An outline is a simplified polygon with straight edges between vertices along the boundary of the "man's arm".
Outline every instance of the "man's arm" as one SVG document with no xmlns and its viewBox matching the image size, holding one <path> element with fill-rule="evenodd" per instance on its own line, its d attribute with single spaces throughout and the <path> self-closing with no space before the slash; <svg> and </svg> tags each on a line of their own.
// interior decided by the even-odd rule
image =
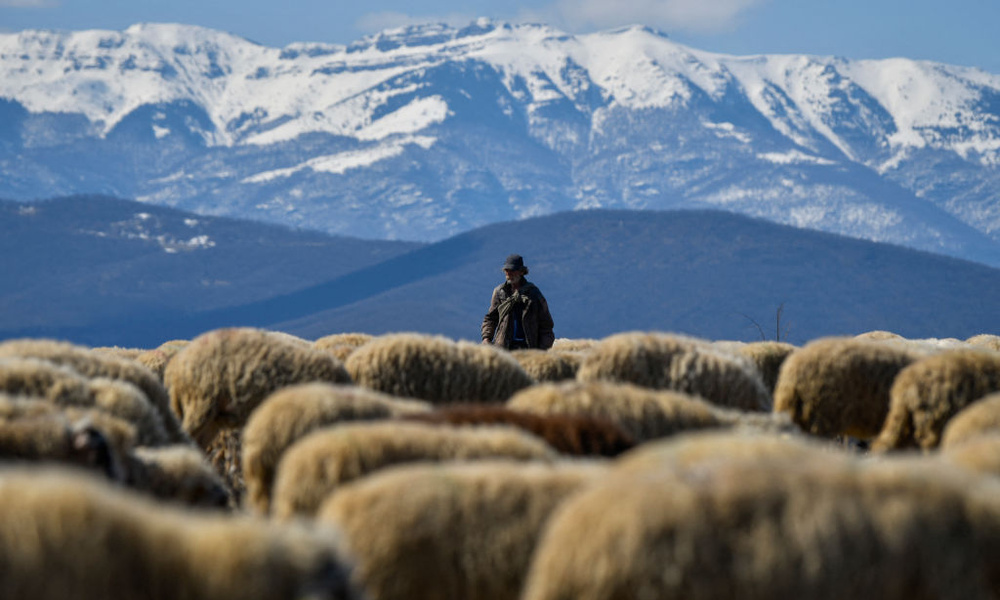
<svg viewBox="0 0 1000 600">
<path fill-rule="evenodd" d="M 489 309 L 483 319 L 481 329 L 481 335 L 484 342 L 491 343 L 494 337 L 496 328 L 499 320 L 498 299 L 498 290 L 495 289 L 492 295 Z"/>
</svg>

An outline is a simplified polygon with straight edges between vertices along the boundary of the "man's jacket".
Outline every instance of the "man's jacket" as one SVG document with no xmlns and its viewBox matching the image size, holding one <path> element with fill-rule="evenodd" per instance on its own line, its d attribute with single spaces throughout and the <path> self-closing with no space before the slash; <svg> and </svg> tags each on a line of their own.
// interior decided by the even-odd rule
<svg viewBox="0 0 1000 600">
<path fill-rule="evenodd" d="M 553 344 L 555 339 L 553 331 L 554 324 L 546 301 L 538 287 L 524 279 L 519 291 L 513 292 L 509 282 L 505 282 L 494 289 L 489 310 L 484 317 L 481 328 L 482 338 L 504 348 L 510 348 L 512 331 L 511 323 L 513 310 L 520 313 L 526 341 L 529 348 L 549 349 Z"/>
</svg>

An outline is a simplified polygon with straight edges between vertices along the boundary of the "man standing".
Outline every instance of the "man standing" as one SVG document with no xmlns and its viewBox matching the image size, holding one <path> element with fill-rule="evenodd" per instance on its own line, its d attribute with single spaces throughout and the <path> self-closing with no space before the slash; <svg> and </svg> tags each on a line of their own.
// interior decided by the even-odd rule
<svg viewBox="0 0 1000 600">
<path fill-rule="evenodd" d="M 494 289 L 489 309 L 482 322 L 481 333 L 484 344 L 493 344 L 510 350 L 524 348 L 549 349 L 554 342 L 553 321 L 546 301 L 539 288 L 525 279 L 528 271 L 520 255 L 513 254 L 508 256 L 503 266 L 506 281 Z"/>
</svg>

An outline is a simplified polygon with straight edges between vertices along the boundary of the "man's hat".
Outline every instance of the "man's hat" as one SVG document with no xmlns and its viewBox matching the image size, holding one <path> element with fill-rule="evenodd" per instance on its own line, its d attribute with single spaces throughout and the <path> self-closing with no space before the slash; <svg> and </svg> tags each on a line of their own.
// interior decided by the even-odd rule
<svg viewBox="0 0 1000 600">
<path fill-rule="evenodd" d="M 516 254 L 512 254 L 507 257 L 503 266 L 503 270 L 524 270 L 525 268 L 522 256 Z"/>
</svg>

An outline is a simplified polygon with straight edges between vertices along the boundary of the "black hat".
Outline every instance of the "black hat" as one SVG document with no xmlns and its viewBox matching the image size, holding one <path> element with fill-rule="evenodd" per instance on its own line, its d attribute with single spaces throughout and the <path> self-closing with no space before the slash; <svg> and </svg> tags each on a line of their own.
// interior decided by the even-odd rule
<svg viewBox="0 0 1000 600">
<path fill-rule="evenodd" d="M 524 270 L 525 268 L 522 257 L 517 254 L 512 254 L 507 257 L 503 266 L 503 270 Z"/>
</svg>

